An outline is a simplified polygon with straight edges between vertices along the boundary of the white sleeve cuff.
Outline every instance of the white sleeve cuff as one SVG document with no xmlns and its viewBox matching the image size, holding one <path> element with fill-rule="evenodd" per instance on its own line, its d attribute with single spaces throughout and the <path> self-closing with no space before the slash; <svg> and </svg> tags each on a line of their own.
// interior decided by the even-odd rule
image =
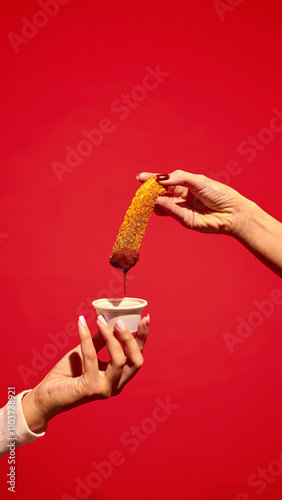
<svg viewBox="0 0 282 500">
<path fill-rule="evenodd" d="M 16 395 L 15 400 L 15 429 L 13 430 L 14 434 L 11 434 L 10 430 L 8 427 L 8 410 L 9 412 L 8 404 L 4 407 L 0 409 L 0 457 L 10 452 L 10 448 L 6 445 L 14 441 L 16 448 L 33 441 L 45 435 L 45 432 L 38 434 L 31 431 L 28 426 L 25 418 L 23 413 L 21 401 L 23 397 L 26 393 L 30 392 L 32 390 L 26 390 Z"/>
</svg>

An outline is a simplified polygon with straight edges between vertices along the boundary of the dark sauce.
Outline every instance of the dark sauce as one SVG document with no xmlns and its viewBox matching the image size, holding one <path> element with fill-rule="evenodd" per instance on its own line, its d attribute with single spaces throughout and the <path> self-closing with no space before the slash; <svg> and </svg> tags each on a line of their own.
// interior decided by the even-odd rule
<svg viewBox="0 0 282 500">
<path fill-rule="evenodd" d="M 127 271 L 123 270 L 124 284 L 124 296 L 126 296 L 126 281 Z"/>
<path fill-rule="evenodd" d="M 123 250 L 113 253 L 110 259 L 110 262 L 112 266 L 122 271 L 123 272 L 124 280 L 124 296 L 126 296 L 126 276 L 128 271 L 138 262 L 139 258 L 139 254 L 140 253 L 135 250 L 127 248 L 123 249 Z"/>
<path fill-rule="evenodd" d="M 126 277 L 128 270 L 126 270 L 118 266 L 111 260 L 110 261 L 111 265 L 117 269 L 120 269 L 118 270 L 122 271 L 124 280 L 123 279 L 124 283 L 124 296 L 126 296 Z"/>
</svg>

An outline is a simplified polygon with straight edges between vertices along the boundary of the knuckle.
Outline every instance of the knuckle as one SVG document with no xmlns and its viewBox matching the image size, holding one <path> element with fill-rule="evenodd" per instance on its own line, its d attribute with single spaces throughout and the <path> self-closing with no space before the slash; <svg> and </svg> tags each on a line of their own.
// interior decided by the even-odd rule
<svg viewBox="0 0 282 500">
<path fill-rule="evenodd" d="M 171 173 L 175 176 L 179 176 L 184 174 L 184 171 L 179 169 L 176 170 Z"/>
<path fill-rule="evenodd" d="M 122 354 L 118 356 L 116 360 L 116 364 L 118 368 L 122 368 L 125 364 L 126 362 L 126 358 L 124 354 Z"/>
<path fill-rule="evenodd" d="M 134 339 L 133 335 L 129 332 L 128 333 L 124 338 L 124 342 L 129 343 L 133 341 Z"/>
<path fill-rule="evenodd" d="M 103 394 L 103 399 L 109 399 L 111 397 L 112 393 L 110 388 L 109 388 L 105 390 Z"/>
<path fill-rule="evenodd" d="M 198 178 L 199 180 L 202 184 L 206 184 L 208 180 L 208 179 L 205 175 L 201 174 L 198 174 Z"/>
<path fill-rule="evenodd" d="M 140 356 L 137 356 L 139 357 L 135 360 L 134 365 L 137 369 L 139 369 L 143 366 L 144 360 L 143 356 L 142 355 L 140 351 Z"/>
<path fill-rule="evenodd" d="M 87 354 L 87 358 L 91 363 L 95 363 L 97 359 L 97 354 L 93 352 L 94 353 L 89 353 Z"/>
</svg>

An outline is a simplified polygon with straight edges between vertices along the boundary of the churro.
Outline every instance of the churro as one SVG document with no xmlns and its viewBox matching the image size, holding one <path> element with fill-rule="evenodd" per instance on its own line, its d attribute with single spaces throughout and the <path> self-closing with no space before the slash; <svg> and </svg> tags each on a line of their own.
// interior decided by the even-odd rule
<svg viewBox="0 0 282 500">
<path fill-rule="evenodd" d="M 121 225 L 110 258 L 110 263 L 114 266 L 126 272 L 138 262 L 140 246 L 149 220 L 155 204 L 156 198 L 163 195 L 168 191 L 153 177 L 143 183 L 136 193 Z"/>
</svg>

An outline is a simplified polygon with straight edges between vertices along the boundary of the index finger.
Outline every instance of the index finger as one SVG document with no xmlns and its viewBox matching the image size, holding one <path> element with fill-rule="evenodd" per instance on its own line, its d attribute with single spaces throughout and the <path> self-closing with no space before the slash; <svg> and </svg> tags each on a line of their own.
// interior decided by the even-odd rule
<svg viewBox="0 0 282 500">
<path fill-rule="evenodd" d="M 137 179 L 141 182 L 144 182 L 150 178 L 156 175 L 158 181 L 163 185 L 167 187 L 183 186 L 192 190 L 196 192 L 204 187 L 208 179 L 204 175 L 191 173 L 181 170 L 176 170 L 168 174 L 157 174 L 152 173 L 148 172 L 142 172 L 137 175 Z M 157 176 L 166 177 L 169 177 L 165 179 L 159 178 L 159 180 Z"/>
<path fill-rule="evenodd" d="M 84 318 L 80 317 L 78 323 L 79 329 L 79 333 L 81 341 L 81 350 L 83 361 L 85 372 L 93 377 L 94 374 L 97 375 L 99 371 L 97 354 L 95 348 L 92 338 L 91 334 L 86 324 Z"/>
</svg>

